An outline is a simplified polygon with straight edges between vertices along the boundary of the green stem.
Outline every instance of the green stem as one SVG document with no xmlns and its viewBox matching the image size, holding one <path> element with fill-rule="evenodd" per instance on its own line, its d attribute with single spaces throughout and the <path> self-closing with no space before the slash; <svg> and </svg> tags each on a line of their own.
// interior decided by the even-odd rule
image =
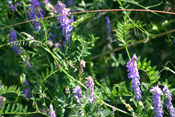
<svg viewBox="0 0 175 117">
<path fill-rule="evenodd" d="M 130 60 L 131 58 L 126 44 L 125 47 L 127 54 L 129 58 Z"/>
</svg>

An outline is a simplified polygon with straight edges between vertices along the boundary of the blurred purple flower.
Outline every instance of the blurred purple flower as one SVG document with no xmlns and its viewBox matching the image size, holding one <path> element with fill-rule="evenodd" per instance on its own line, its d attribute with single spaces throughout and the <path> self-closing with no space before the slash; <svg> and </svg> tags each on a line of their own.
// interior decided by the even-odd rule
<svg viewBox="0 0 175 117">
<path fill-rule="evenodd" d="M 131 89 L 134 90 L 135 95 L 136 99 L 137 100 L 141 100 L 142 98 L 141 93 L 142 93 L 139 86 L 140 86 L 140 80 L 139 82 L 140 78 L 137 66 L 137 64 L 136 60 L 138 60 L 137 56 L 134 54 L 132 59 L 130 60 L 129 61 L 126 66 L 128 69 L 127 71 L 130 72 L 128 74 L 128 78 L 132 79 L 131 83 L 132 85 Z"/>
<path fill-rule="evenodd" d="M 43 108 L 42 113 L 48 114 L 47 113 L 47 112 L 45 108 Z"/>
<path fill-rule="evenodd" d="M 10 38 L 11 38 L 9 42 L 13 44 L 12 45 L 11 47 L 13 51 L 19 55 L 22 53 L 23 53 L 23 52 L 20 47 L 19 47 L 15 44 L 17 43 L 13 41 L 16 41 L 17 35 L 15 31 L 11 30 L 10 31 L 10 35 L 9 33 Z"/>
<path fill-rule="evenodd" d="M 12 4 L 12 0 L 9 0 L 8 3 L 8 4 Z"/>
<path fill-rule="evenodd" d="M 25 96 L 25 98 L 30 98 L 30 94 L 29 91 L 30 93 L 30 88 L 25 88 L 23 92 Z M 28 81 L 25 79 L 24 86 L 25 86 L 29 85 Z"/>
<path fill-rule="evenodd" d="M 68 0 L 67 2 L 67 6 L 72 6 L 74 4 L 74 0 Z"/>
<path fill-rule="evenodd" d="M 37 0 L 31 0 L 31 2 L 30 2 L 32 5 L 28 7 L 31 9 L 31 13 L 28 15 L 30 15 L 29 19 L 34 20 L 35 19 L 39 19 L 41 16 L 43 18 L 45 13 L 42 9 L 41 7 L 41 3 Z M 34 24 L 35 30 L 40 30 L 41 29 L 40 22 L 36 21 L 31 22 Z"/>
<path fill-rule="evenodd" d="M 79 105 L 83 104 L 82 103 L 81 99 L 83 99 L 82 94 L 82 92 L 80 86 L 75 86 L 77 87 L 73 89 L 74 93 L 75 93 L 74 96 L 78 104 Z"/>
<path fill-rule="evenodd" d="M 9 9 L 10 7 L 12 11 L 16 11 L 14 10 L 16 9 L 19 4 L 20 6 L 20 2 L 15 2 L 17 3 L 12 4 L 12 0 L 9 0 L 8 3 L 9 5 L 10 3 L 10 5 Z"/>
<path fill-rule="evenodd" d="M 23 57 L 22 55 L 23 63 L 24 64 L 26 68 L 30 68 L 33 67 L 31 63 L 29 62 L 30 58 L 31 57 L 29 57 L 25 55 Z"/>
<path fill-rule="evenodd" d="M 53 111 L 53 106 L 54 105 L 50 104 L 50 109 L 49 107 L 50 112 L 48 113 L 50 116 L 51 117 L 56 117 L 56 114 L 54 110 Z"/>
<path fill-rule="evenodd" d="M 47 0 L 46 0 L 43 2 L 46 6 L 48 3 L 51 3 L 51 1 Z"/>
<path fill-rule="evenodd" d="M 156 86 L 150 90 L 150 92 L 154 92 L 152 98 L 150 99 L 154 100 L 152 102 L 152 106 L 154 103 L 154 110 L 153 108 L 154 113 L 154 117 L 163 117 L 164 112 L 163 112 L 161 103 L 161 99 L 160 95 L 163 95 L 163 93 L 159 87 L 157 86 Z"/>
<path fill-rule="evenodd" d="M 62 27 L 62 35 L 66 36 L 65 37 L 65 42 L 64 40 L 63 44 L 66 45 L 67 41 L 70 42 L 70 33 L 73 29 L 73 27 L 69 24 L 73 21 L 66 16 L 71 16 L 68 14 L 69 12 L 70 11 L 65 8 L 67 6 L 60 1 L 58 1 L 58 2 L 55 6 L 56 11 L 54 12 L 59 15 L 63 14 L 67 14 L 69 15 L 58 16 L 57 18 L 59 22 L 61 27 Z"/>
<path fill-rule="evenodd" d="M 93 102 L 94 100 L 93 94 L 94 92 L 93 93 L 94 83 L 93 78 L 90 76 L 89 76 L 84 79 L 88 80 L 83 83 L 85 83 L 87 88 L 88 88 L 87 91 L 86 97 L 90 97 L 89 100 L 89 102 Z"/>
<path fill-rule="evenodd" d="M 112 37 L 111 34 L 110 21 L 109 17 L 105 17 L 105 18 L 107 21 L 106 25 L 107 31 L 107 38 L 111 38 Z"/>
<path fill-rule="evenodd" d="M 170 117 L 175 117 L 175 108 L 173 106 L 172 101 L 171 103 L 172 99 L 172 95 L 170 91 L 171 90 L 169 90 L 167 85 L 165 85 L 163 89 L 164 92 L 165 90 L 165 94 L 166 96 L 164 106 L 166 107 L 170 114 Z"/>
</svg>

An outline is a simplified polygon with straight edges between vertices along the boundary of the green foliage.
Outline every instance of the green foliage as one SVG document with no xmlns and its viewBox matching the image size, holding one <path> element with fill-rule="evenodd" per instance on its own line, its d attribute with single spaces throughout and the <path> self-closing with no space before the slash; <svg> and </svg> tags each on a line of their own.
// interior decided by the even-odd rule
<svg viewBox="0 0 175 117">
<path fill-rule="evenodd" d="M 0 114 L 31 114 L 27 112 L 29 111 L 26 110 L 28 110 L 28 106 L 26 104 L 25 108 L 23 105 L 19 104 L 14 104 L 16 103 L 10 104 L 11 103 L 7 104 L 4 103 L 2 106 L 2 109 L 0 110 Z"/>
<path fill-rule="evenodd" d="M 110 1 L 104 0 L 75 0 L 71 6 L 68 6 L 67 0 L 62 0 L 66 5 L 66 9 L 70 11 L 70 16 L 66 15 L 64 17 L 72 20 L 71 25 L 73 29 L 70 33 L 70 39 L 65 43 L 65 36 L 69 31 L 65 32 L 65 28 L 56 15 L 54 7 L 59 1 L 51 0 L 50 4 L 44 3 L 44 0 L 39 0 L 41 7 L 45 13 L 43 18 L 38 18 L 34 21 L 29 21 L 29 17 L 31 12 L 30 3 L 31 0 L 12 0 L 13 7 L 16 3 L 20 3 L 14 11 L 11 10 L 8 1 L 0 1 L 0 66 L 0 115 L 5 116 L 50 116 L 49 112 L 51 112 L 50 105 L 53 105 L 53 109 L 57 116 L 63 117 L 92 116 L 134 116 L 143 117 L 154 116 L 154 114 L 150 89 L 157 85 L 162 89 L 165 84 L 168 84 L 172 97 L 174 103 L 175 89 L 174 73 L 175 65 L 174 56 L 175 49 L 174 42 L 174 37 L 173 32 L 175 32 L 173 24 L 175 21 L 172 14 L 161 14 L 153 12 L 139 11 L 139 9 L 145 10 L 156 9 L 162 11 L 170 11 L 174 12 L 174 2 L 170 1 L 162 1 L 156 0 L 152 1 L 120 0 L 114 0 Z M 138 102 L 135 97 L 135 91 L 131 90 L 132 80 L 128 78 L 126 64 L 134 53 L 139 56 L 137 61 L 140 78 L 140 83 L 139 87 L 142 92 L 142 99 Z M 85 83 L 88 76 L 92 76 L 94 83 L 94 87 L 88 89 Z M 8 42 L 11 40 L 9 34 L 11 29 L 17 33 L 17 39 L 13 42 Z M 75 95 L 74 87 L 80 86 L 82 94 Z M 14 45 L 21 49 L 23 53 L 17 54 L 14 52 Z M 40 23 L 40 30 L 35 30 L 34 23 Z M 94 101 L 89 103 L 91 90 Z M 109 9 L 123 9 L 123 11 L 114 11 L 110 12 Z M 164 94 L 161 98 L 163 106 L 165 98 Z M 164 116 L 169 116 L 166 108 Z M 124 9 L 132 9 L 138 11 L 127 11 Z M 109 17 L 110 23 L 106 21 L 105 17 Z M 26 98 L 27 91 L 30 96 Z M 35 11 L 38 12 L 39 8 L 35 8 Z M 78 104 L 77 96 L 80 99 Z M 28 83 L 25 82 L 27 79 Z"/>
<path fill-rule="evenodd" d="M 14 93 L 18 95 L 21 93 L 20 88 L 20 87 L 15 86 L 15 85 L 7 87 L 9 86 L 7 86 L 1 85 L 0 94 L 3 95 L 9 93 Z"/>
<path fill-rule="evenodd" d="M 139 56 L 137 63 L 138 63 L 138 69 L 144 71 L 148 76 L 151 84 L 154 84 L 155 83 L 159 80 L 160 76 L 159 71 L 156 71 L 156 66 L 152 67 L 151 65 L 151 61 L 147 62 L 147 58 L 145 58 L 141 63 L 140 58 Z"/>
<path fill-rule="evenodd" d="M 133 29 L 139 29 L 143 27 L 144 26 L 141 21 L 137 20 L 138 21 L 131 21 L 130 19 L 126 19 L 126 16 L 124 19 L 124 22 L 118 22 L 117 26 L 118 28 L 118 30 L 116 32 L 117 40 L 120 41 L 119 47 L 120 46 L 125 46 L 131 42 L 132 41 L 130 37 L 130 30 Z"/>
</svg>

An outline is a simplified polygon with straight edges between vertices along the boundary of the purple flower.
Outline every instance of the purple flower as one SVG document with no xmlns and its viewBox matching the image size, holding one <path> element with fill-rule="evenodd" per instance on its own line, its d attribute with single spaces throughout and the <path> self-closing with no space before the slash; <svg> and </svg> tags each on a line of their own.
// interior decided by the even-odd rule
<svg viewBox="0 0 175 117">
<path fill-rule="evenodd" d="M 165 90 L 165 94 L 166 96 L 164 106 L 166 107 L 170 114 L 170 117 L 175 117 L 175 108 L 173 106 L 171 100 L 172 102 L 172 96 L 170 90 L 169 90 L 167 85 L 165 85 L 163 89 L 164 92 Z"/>
<path fill-rule="evenodd" d="M 65 46 L 67 41 L 70 42 L 69 38 L 70 40 L 70 32 L 71 32 L 73 28 L 73 27 L 69 24 L 73 21 L 66 16 L 70 16 L 68 13 L 70 11 L 65 8 L 67 6 L 60 1 L 58 1 L 58 2 L 55 6 L 56 11 L 54 12 L 59 15 L 63 14 L 67 14 L 69 15 L 65 15 L 59 16 L 57 18 L 59 22 L 61 27 L 62 27 L 62 35 L 66 36 L 65 37 L 65 41 L 63 43 Z"/>
<path fill-rule="evenodd" d="M 74 93 L 75 93 L 74 96 L 78 104 L 79 105 L 83 104 L 82 103 L 81 99 L 83 99 L 82 94 L 82 92 L 80 86 L 75 86 L 77 87 L 73 89 Z"/>
<path fill-rule="evenodd" d="M 126 66 L 128 69 L 127 71 L 130 72 L 128 74 L 128 78 L 132 79 L 131 83 L 132 85 L 131 89 L 134 90 L 135 95 L 136 99 L 137 100 L 141 100 L 142 98 L 141 93 L 142 93 L 139 86 L 140 86 L 140 80 L 139 82 L 140 78 L 137 66 L 137 64 L 136 60 L 138 60 L 137 56 L 134 54 L 132 59 L 130 60 L 129 61 Z"/>
<path fill-rule="evenodd" d="M 48 113 L 50 116 L 51 117 L 56 117 L 56 114 L 54 110 L 53 111 L 53 106 L 54 105 L 50 104 L 50 109 L 49 107 L 50 112 Z"/>
<path fill-rule="evenodd" d="M 13 41 L 16 41 L 17 35 L 15 31 L 11 30 L 10 31 L 10 35 L 9 33 L 10 38 L 11 38 L 9 42 L 13 43 L 12 44 L 12 50 L 19 55 L 22 53 L 24 52 L 20 49 L 22 48 L 20 48 L 15 44 L 17 43 Z"/>
<path fill-rule="evenodd" d="M 72 6 L 74 3 L 74 1 L 72 0 L 68 0 L 67 2 L 67 6 Z"/>
<path fill-rule="evenodd" d="M 25 88 L 23 92 L 25 96 L 25 98 L 30 98 L 30 94 L 29 91 L 30 93 L 30 88 L 28 87 L 29 88 Z M 25 79 L 24 86 L 25 86 L 29 85 L 28 81 Z"/>
<path fill-rule="evenodd" d="M 10 3 L 10 5 L 9 9 L 10 7 L 12 11 L 16 11 L 14 10 L 16 9 L 19 4 L 20 6 L 20 2 L 15 2 L 17 3 L 12 4 L 12 0 L 9 0 L 8 3 L 9 5 Z"/>
<path fill-rule="evenodd" d="M 24 64 L 26 68 L 31 68 L 32 66 L 33 65 L 29 62 L 30 58 L 31 57 L 29 57 L 25 55 L 23 57 L 22 55 L 23 63 Z"/>
<path fill-rule="evenodd" d="M 89 76 L 84 79 L 88 80 L 83 83 L 85 83 L 87 88 L 88 88 L 87 91 L 86 97 L 90 97 L 89 100 L 89 102 L 93 102 L 94 100 L 93 94 L 94 82 L 92 77 L 90 76 Z"/>
<path fill-rule="evenodd" d="M 51 3 L 51 1 L 47 0 L 46 0 L 43 2 L 46 6 L 48 3 Z"/>
<path fill-rule="evenodd" d="M 154 113 L 154 117 L 163 117 L 164 112 L 163 112 L 161 103 L 161 99 L 160 95 L 163 95 L 163 93 L 159 87 L 157 86 L 156 86 L 150 90 L 150 92 L 154 92 L 152 98 L 150 99 L 154 100 L 152 102 L 152 106 L 154 103 L 154 110 L 153 108 Z"/>
<path fill-rule="evenodd" d="M 12 4 L 12 0 L 9 0 L 8 3 L 8 4 Z"/>
<path fill-rule="evenodd" d="M 43 18 L 45 13 L 42 9 L 41 7 L 41 3 L 37 0 L 31 0 L 31 2 L 30 2 L 32 5 L 28 7 L 31 9 L 31 13 L 28 15 L 30 15 L 29 19 L 34 20 L 35 19 L 39 19 L 41 16 Z M 34 24 L 35 30 L 40 30 L 41 29 L 40 22 L 36 21 L 31 22 Z"/>
<path fill-rule="evenodd" d="M 43 108 L 42 113 L 48 114 L 47 113 L 47 112 L 45 108 Z"/>
<path fill-rule="evenodd" d="M 111 38 L 111 34 L 110 21 L 109 17 L 105 17 L 105 18 L 107 21 L 106 25 L 107 31 L 107 37 L 110 38 Z"/>
</svg>

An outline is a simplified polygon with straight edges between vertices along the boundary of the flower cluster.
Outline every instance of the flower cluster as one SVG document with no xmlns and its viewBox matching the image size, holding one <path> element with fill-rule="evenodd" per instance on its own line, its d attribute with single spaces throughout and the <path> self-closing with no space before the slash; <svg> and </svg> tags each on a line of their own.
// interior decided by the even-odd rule
<svg viewBox="0 0 175 117">
<path fill-rule="evenodd" d="M 54 105 L 50 104 L 50 109 L 49 107 L 50 112 L 48 113 L 50 116 L 51 117 L 56 117 L 56 114 L 53 108 L 53 106 Z"/>
<path fill-rule="evenodd" d="M 10 7 L 8 8 L 11 8 L 11 11 L 15 11 L 15 9 L 16 9 L 19 4 L 20 6 L 20 2 L 15 2 L 17 3 L 12 4 L 12 0 L 9 0 L 8 3 L 9 5 L 10 3 Z"/>
<path fill-rule="evenodd" d="M 156 86 L 150 90 L 150 92 L 154 92 L 152 97 L 152 101 L 153 99 L 152 106 L 154 103 L 154 111 L 153 109 L 154 113 L 154 116 L 157 117 L 163 117 L 164 112 L 163 112 L 161 103 L 161 99 L 160 95 L 163 95 L 163 93 L 159 87 L 157 86 Z"/>
<path fill-rule="evenodd" d="M 139 82 L 140 78 L 137 66 L 136 60 L 138 60 L 137 56 L 134 54 L 132 59 L 128 62 L 126 66 L 128 69 L 127 71 L 130 72 L 128 74 L 128 78 L 132 79 L 131 83 L 132 85 L 131 89 L 134 90 L 135 95 L 136 99 L 137 100 L 141 100 L 142 98 L 141 93 L 142 93 L 139 86 L 140 86 L 140 80 Z"/>
<path fill-rule="evenodd" d="M 31 68 L 32 66 L 32 65 L 29 61 L 30 59 L 31 58 L 25 55 L 24 55 L 22 56 L 21 56 L 23 60 L 23 63 L 26 68 Z"/>
<path fill-rule="evenodd" d="M 30 88 L 28 87 L 29 88 L 25 88 L 23 92 L 25 96 L 25 98 L 30 98 L 30 94 L 29 91 L 30 93 Z M 24 86 L 25 86 L 29 85 L 28 81 L 25 79 Z"/>
<path fill-rule="evenodd" d="M 82 96 L 82 92 L 80 86 L 75 86 L 77 87 L 73 89 L 74 93 L 75 93 L 74 96 L 78 104 L 79 105 L 83 104 L 82 103 L 81 99 L 84 98 Z"/>
<path fill-rule="evenodd" d="M 94 82 L 92 77 L 90 76 L 89 76 L 84 79 L 88 80 L 84 82 L 86 85 L 87 89 L 86 93 L 87 91 L 86 96 L 87 97 L 89 98 L 88 102 L 93 102 L 94 100 L 93 94 L 95 93 L 93 92 L 94 86 Z M 81 99 L 82 100 L 83 99 L 82 92 L 80 86 L 75 86 L 77 87 L 73 89 L 74 93 L 75 93 L 74 96 L 76 100 L 78 103 L 78 105 L 81 105 L 82 103 Z"/>
<path fill-rule="evenodd" d="M 107 37 L 110 39 L 111 39 L 111 34 L 110 21 L 109 17 L 105 17 L 105 18 L 107 21 L 106 25 L 107 31 Z M 112 40 L 110 40 L 110 41 L 111 41 Z"/>
<path fill-rule="evenodd" d="M 41 7 L 41 3 L 37 0 L 31 0 L 31 2 L 30 2 L 32 5 L 28 7 L 32 10 L 31 11 L 29 15 L 30 16 L 29 19 L 33 20 L 37 18 L 38 20 L 40 17 L 44 17 L 45 12 L 43 11 Z M 31 22 L 34 24 L 35 30 L 40 30 L 41 29 L 40 22 L 36 21 Z"/>
<path fill-rule="evenodd" d="M 17 35 L 15 31 L 11 30 L 10 31 L 10 35 L 9 33 L 10 38 L 11 38 L 9 42 L 12 43 L 12 50 L 19 55 L 22 53 L 24 52 L 21 50 L 22 49 L 17 46 L 15 40 L 16 42 L 17 36 Z"/>
<path fill-rule="evenodd" d="M 87 89 L 88 87 L 86 97 L 89 97 L 89 102 L 93 102 L 94 100 L 93 94 L 94 92 L 93 93 L 94 83 L 93 78 L 90 76 L 89 76 L 84 79 L 88 80 L 84 82 L 84 84 L 85 82 Z"/>
<path fill-rule="evenodd" d="M 172 96 L 170 91 L 169 90 L 167 85 L 165 85 L 163 89 L 164 92 L 165 90 L 165 94 L 166 96 L 164 106 L 166 107 L 170 114 L 170 117 L 175 117 L 175 108 L 173 106 L 171 100 L 172 102 Z"/>
<path fill-rule="evenodd" d="M 66 16 L 71 16 L 69 15 L 64 15 L 64 14 L 68 14 L 69 10 L 67 8 L 66 10 L 66 5 L 64 4 L 60 1 L 57 1 L 59 2 L 55 5 L 55 9 L 56 9 L 55 13 L 59 15 L 63 14 L 62 16 L 58 16 L 57 18 L 60 24 L 60 27 L 62 27 L 62 35 L 66 36 L 65 37 L 65 42 L 64 40 L 63 44 L 66 45 L 67 41 L 70 42 L 70 33 L 73 29 L 73 27 L 69 24 L 73 21 Z"/>
</svg>

